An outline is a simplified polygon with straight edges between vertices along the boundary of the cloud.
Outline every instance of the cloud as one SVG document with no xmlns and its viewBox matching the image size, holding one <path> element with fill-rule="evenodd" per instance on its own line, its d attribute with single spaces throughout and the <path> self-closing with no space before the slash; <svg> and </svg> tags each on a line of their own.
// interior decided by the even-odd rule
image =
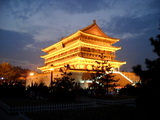
<svg viewBox="0 0 160 120">
<path fill-rule="evenodd" d="M 112 6 L 114 10 L 115 9 L 116 12 L 123 14 L 122 16 L 124 15 L 129 17 L 130 18 L 140 18 L 147 15 L 152 14 L 159 13 L 159 7 L 158 7 L 160 4 L 159 2 L 158 4 L 158 0 L 156 3 L 156 0 L 150 1 L 152 0 L 145 0 L 145 2 L 142 0 L 137 1 L 133 0 L 129 0 L 129 1 L 127 0 L 123 1 L 119 1 L 117 0 L 116 2 L 112 2 Z"/>
<path fill-rule="evenodd" d="M 40 49 L 39 48 L 34 46 L 34 44 L 27 44 L 24 48 L 24 50 L 30 50 L 31 49 L 35 51 Z"/>
<path fill-rule="evenodd" d="M 91 24 L 91 21 L 95 19 L 101 24 L 101 20 L 106 22 L 106 27 L 109 26 L 108 24 L 118 17 L 122 17 L 127 16 L 130 18 L 140 18 L 147 15 L 159 12 L 157 5 L 153 4 L 153 2 L 149 0 L 143 1 L 141 0 L 137 1 L 133 0 L 127 1 L 104 1 L 94 1 L 94 2 L 90 0 L 85 2 L 80 0 L 76 2 L 72 1 L 67 2 L 62 0 L 58 1 L 45 1 L 41 0 L 35 1 L 30 0 L 24 1 L 18 1 L 8 1 L 1 4 L 1 10 L 0 14 L 1 18 L 0 23 L 0 28 L 5 30 L 9 30 L 19 32 L 25 32 L 31 34 L 36 42 L 49 41 L 57 41 L 63 36 L 67 36 L 75 32 L 79 29 L 81 29 L 87 25 Z M 128 33 L 121 36 L 125 38 L 133 35 Z M 114 30 L 117 26 L 113 25 Z"/>
<path fill-rule="evenodd" d="M 27 68 L 35 68 L 42 65 L 37 63 L 43 63 L 44 61 L 38 57 L 44 53 L 39 48 L 44 48 L 60 40 L 61 36 L 65 37 L 91 24 L 94 19 L 96 19 L 97 23 L 102 30 L 108 35 L 115 38 L 125 39 L 120 42 L 116 43 L 118 46 L 122 46 L 122 52 L 120 56 L 132 49 L 133 53 L 125 56 L 132 58 L 136 61 L 136 57 L 139 59 L 142 59 L 142 55 L 138 57 L 137 51 L 135 57 L 133 57 L 134 53 L 132 46 L 136 50 L 142 52 L 141 46 L 145 44 L 147 39 L 155 34 L 157 34 L 154 29 L 158 31 L 159 17 L 160 12 L 159 9 L 160 3 L 155 0 L 137 0 L 139 1 L 131 0 L 122 0 L 124 1 L 116 0 L 64 0 L 12 0 L 0 0 L 0 25 L 1 51 L 3 51 L 1 54 L 1 58 L 10 61 L 15 65 L 19 65 L 23 66 Z M 149 49 L 148 48 L 149 43 L 145 48 Z M 137 48 L 138 44 L 141 47 Z M 147 51 L 143 49 L 144 53 Z M 121 59 L 124 60 L 130 60 L 126 59 Z M 17 61 L 14 59 L 19 59 Z"/>
<path fill-rule="evenodd" d="M 115 35 L 116 38 L 124 39 L 135 38 L 140 36 L 144 34 L 142 33 L 138 33 L 140 34 L 136 33 L 135 34 L 133 33 L 125 33 L 121 34 Z"/>
</svg>

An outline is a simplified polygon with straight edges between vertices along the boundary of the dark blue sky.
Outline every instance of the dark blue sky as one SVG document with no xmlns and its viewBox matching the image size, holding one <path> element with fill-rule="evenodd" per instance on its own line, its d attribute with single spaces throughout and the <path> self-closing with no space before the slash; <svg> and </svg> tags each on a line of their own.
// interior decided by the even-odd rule
<svg viewBox="0 0 160 120">
<path fill-rule="evenodd" d="M 69 35 L 91 24 L 95 19 L 100 28 L 109 36 L 116 38 L 120 38 L 120 41 L 113 45 L 122 47 L 122 49 L 116 52 L 117 60 L 125 61 L 128 63 L 122 66 L 120 70 L 131 71 L 133 70 L 130 68 L 138 64 L 142 64 L 145 68 L 144 62 L 145 58 L 154 59 L 157 57 L 152 51 L 153 48 L 150 44 L 149 37 L 155 37 L 160 31 L 158 31 L 159 26 L 160 12 L 160 0 L 0 0 L 0 63 L 4 62 L 8 62 L 13 65 L 20 66 L 34 70 L 38 67 L 43 65 L 43 59 L 39 56 L 46 54 L 41 51 L 41 49 L 53 44 L 58 41 L 59 41 L 62 36 L 64 37 Z"/>
</svg>

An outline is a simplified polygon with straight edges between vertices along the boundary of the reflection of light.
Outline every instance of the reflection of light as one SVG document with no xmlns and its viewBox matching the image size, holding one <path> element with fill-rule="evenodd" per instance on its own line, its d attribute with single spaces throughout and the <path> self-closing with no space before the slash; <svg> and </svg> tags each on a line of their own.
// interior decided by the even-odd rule
<svg viewBox="0 0 160 120">
<path fill-rule="evenodd" d="M 34 74 L 35 73 L 30 73 L 30 76 L 33 76 Z"/>
<path fill-rule="evenodd" d="M 0 79 L 4 80 L 3 79 L 5 78 L 1 77 Z"/>
</svg>

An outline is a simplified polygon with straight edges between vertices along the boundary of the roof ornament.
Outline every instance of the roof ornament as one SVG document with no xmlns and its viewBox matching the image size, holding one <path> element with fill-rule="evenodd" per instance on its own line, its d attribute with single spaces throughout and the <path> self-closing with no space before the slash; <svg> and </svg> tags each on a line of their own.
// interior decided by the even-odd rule
<svg viewBox="0 0 160 120">
<path fill-rule="evenodd" d="M 60 41 L 63 40 L 63 35 L 60 40 Z"/>
<path fill-rule="evenodd" d="M 96 20 L 93 20 L 94 25 L 96 22 Z"/>
</svg>

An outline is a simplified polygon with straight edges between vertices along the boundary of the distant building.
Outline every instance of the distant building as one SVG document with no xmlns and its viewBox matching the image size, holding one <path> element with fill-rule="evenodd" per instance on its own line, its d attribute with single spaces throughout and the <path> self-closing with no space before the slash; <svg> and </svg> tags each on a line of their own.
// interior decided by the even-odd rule
<svg viewBox="0 0 160 120">
<path fill-rule="evenodd" d="M 119 82 L 120 86 L 124 86 L 124 85 L 133 83 L 139 80 L 139 77 L 134 74 L 135 73 L 120 72 L 120 67 L 126 63 L 125 61 L 121 61 L 115 60 L 116 56 L 116 51 L 121 49 L 121 47 L 112 46 L 112 45 L 117 42 L 121 40 L 119 39 L 107 36 L 99 27 L 96 23 L 95 19 L 92 24 L 66 37 L 61 39 L 60 41 L 50 46 L 43 49 L 42 50 L 47 54 L 40 57 L 45 59 L 44 60 L 44 66 L 37 68 L 43 72 L 43 74 L 39 74 L 27 77 L 27 80 L 26 85 L 31 85 L 32 82 L 38 82 L 36 83 L 43 82 L 49 86 L 51 81 L 51 72 L 50 68 L 52 64 L 54 68 L 53 74 L 53 78 L 58 77 L 60 77 L 61 72 L 60 71 L 65 69 L 64 65 L 65 66 L 69 65 L 70 69 L 67 70 L 73 73 L 72 77 L 75 78 L 76 82 L 81 84 L 81 87 L 85 88 L 89 88 L 89 83 L 91 83 L 90 77 L 88 77 L 94 68 L 92 67 L 97 65 L 96 61 L 100 63 L 104 62 L 102 61 L 107 61 L 104 65 L 110 64 L 112 67 L 113 73 L 115 76 L 115 78 L 120 78 Z"/>
</svg>

